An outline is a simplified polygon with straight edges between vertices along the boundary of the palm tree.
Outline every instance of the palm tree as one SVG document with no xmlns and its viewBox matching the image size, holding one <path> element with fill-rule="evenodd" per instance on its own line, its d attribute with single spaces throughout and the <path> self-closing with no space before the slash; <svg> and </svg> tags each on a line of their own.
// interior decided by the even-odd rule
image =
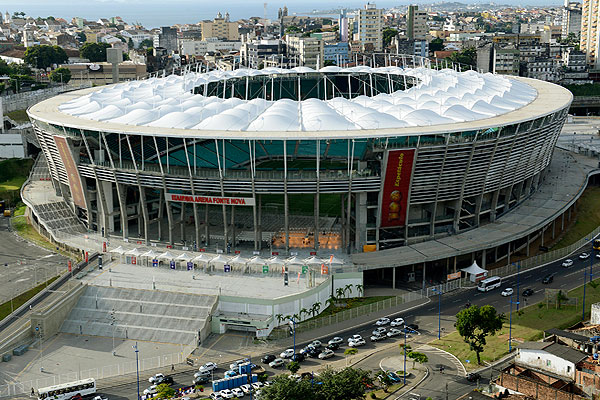
<svg viewBox="0 0 600 400">
<path fill-rule="evenodd" d="M 305 314 L 305 315 L 310 313 L 309 312 L 306 308 L 302 308 L 299 312 L 299 318 L 302 319 L 302 315 Z"/>
<path fill-rule="evenodd" d="M 276 318 L 278 322 L 278 326 L 282 324 L 280 323 L 285 319 L 283 315 L 284 314 L 276 314 L 275 317 Z"/>
<path fill-rule="evenodd" d="M 352 287 L 353 285 L 351 284 L 349 284 L 344 287 L 344 295 L 346 295 L 346 291 L 348 291 L 349 294 L 352 294 Z"/>
<path fill-rule="evenodd" d="M 343 298 L 344 296 L 344 289 L 342 288 L 337 288 L 336 291 L 336 297 L 339 298 Z"/>
<path fill-rule="evenodd" d="M 333 308 L 336 301 L 335 297 L 331 296 L 333 297 L 329 297 L 326 301 L 326 305 L 327 304 L 329 305 L 326 307 L 331 307 Z"/>
<path fill-rule="evenodd" d="M 355 286 L 357 291 L 359 295 L 360 296 L 362 297 L 364 289 L 364 286 L 360 284 L 356 284 Z"/>
<path fill-rule="evenodd" d="M 312 312 L 313 317 L 319 313 L 321 307 L 321 303 L 319 302 L 317 302 L 313 304 L 311 308 L 311 314 Z"/>
</svg>

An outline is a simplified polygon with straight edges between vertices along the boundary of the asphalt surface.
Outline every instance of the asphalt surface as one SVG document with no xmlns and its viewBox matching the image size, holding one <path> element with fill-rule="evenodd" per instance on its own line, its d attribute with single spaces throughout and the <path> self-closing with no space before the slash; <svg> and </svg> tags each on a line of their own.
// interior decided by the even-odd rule
<svg viewBox="0 0 600 400">
<path fill-rule="evenodd" d="M 419 335 L 414 335 L 411 339 L 413 348 L 419 344 L 423 344 L 435 338 L 438 334 L 437 325 L 430 322 L 438 315 L 438 307 L 441 312 L 442 332 L 452 329 L 454 315 L 469 302 L 478 306 L 492 305 L 499 311 L 508 315 L 511 306 L 510 297 L 503 297 L 500 292 L 509 287 L 514 288 L 513 303 L 513 311 L 516 311 L 517 293 L 518 288 L 520 302 L 524 306 L 543 301 L 545 288 L 569 290 L 582 285 L 584 278 L 584 268 L 589 281 L 589 271 L 590 261 L 600 262 L 600 258 L 595 257 L 584 260 L 578 258 L 582 252 L 592 253 L 590 244 L 572 256 L 573 266 L 566 268 L 562 267 L 563 259 L 536 269 L 522 272 L 517 276 L 503 279 L 501 288 L 486 292 L 481 292 L 476 289 L 464 289 L 445 294 L 436 297 L 429 303 L 415 308 L 405 314 L 389 314 L 390 319 L 401 317 L 409 324 L 419 324 L 427 320 L 427 327 L 419 327 Z M 458 370 L 449 358 L 438 354 L 428 354 L 430 360 L 427 365 L 431 372 L 428 378 L 413 392 L 425 397 L 430 396 L 435 399 L 446 399 L 446 383 L 449 398 L 455 398 L 475 387 L 477 383 L 469 382 L 464 378 L 464 372 Z M 367 340 L 367 344 L 359 348 L 359 353 L 365 350 L 372 350 L 394 341 L 399 342 L 405 339 L 401 336 L 373 344 L 367 339 L 375 327 L 373 322 L 351 328 L 340 335 L 345 339 L 355 334 L 360 334 Z M 111 399 L 137 399 L 137 385 L 134 377 L 131 382 L 104 388 L 99 384 L 101 393 Z M 331 359 L 322 361 L 317 359 L 308 358 L 301 366 L 317 370 L 329 362 L 342 359 L 346 346 L 342 346 Z M 175 380 L 175 388 L 191 385 L 195 370 L 180 372 L 171 373 Z M 140 391 L 149 386 L 148 380 L 149 374 L 141 374 L 140 379 Z M 229 366 L 221 364 L 214 374 L 215 379 L 220 379 Z M 281 368 L 275 370 L 266 366 L 266 371 L 271 376 L 287 371 Z M 533 289 L 534 294 L 524 299 L 520 294 L 527 288 Z M 542 284 L 542 279 L 550 274 L 554 277 L 553 282 L 549 284 Z M 314 337 L 325 343 L 332 337 Z M 483 385 L 488 383 L 484 373 L 479 384 Z M 307 343 L 297 343 L 297 350 Z M 438 370 L 439 365 L 445 365 L 443 372 Z M 600 268 L 593 276 L 600 275 Z M 281 349 L 271 352 L 276 355 Z M 256 359 L 252 361 L 263 366 Z M 373 363 L 378 360 L 374 356 Z M 171 371 L 161 371 L 167 374 Z"/>
</svg>

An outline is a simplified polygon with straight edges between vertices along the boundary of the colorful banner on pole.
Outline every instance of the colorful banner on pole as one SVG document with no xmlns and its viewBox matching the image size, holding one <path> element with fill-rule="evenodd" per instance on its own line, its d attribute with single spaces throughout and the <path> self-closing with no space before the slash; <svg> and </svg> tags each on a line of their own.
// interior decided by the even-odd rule
<svg viewBox="0 0 600 400">
<path fill-rule="evenodd" d="M 224 272 L 228 273 L 229 272 L 231 271 L 231 266 L 227 264 L 224 264 Z"/>
<path fill-rule="evenodd" d="M 193 270 L 193 266 L 194 267 L 192 262 L 187 262 L 187 270 L 189 271 Z"/>
<path fill-rule="evenodd" d="M 166 200 L 173 202 L 180 202 L 202 204 L 225 205 L 251 206 L 255 206 L 255 199 L 252 197 L 225 197 L 213 196 L 191 195 L 168 193 L 166 193 Z"/>
<path fill-rule="evenodd" d="M 158 267 L 159 264 L 159 260 L 157 259 L 153 259 L 152 262 L 152 267 Z"/>
<path fill-rule="evenodd" d="M 394 150 L 388 151 L 381 201 L 381 227 L 396 227 L 405 225 L 408 199 L 413 162 L 415 149 L 408 150 Z"/>
<path fill-rule="evenodd" d="M 173 261 L 170 261 L 170 269 L 174 269 L 172 270 L 176 269 L 176 265 L 175 261 L 171 260 Z"/>
<path fill-rule="evenodd" d="M 57 148 L 67 174 L 71 194 L 74 204 L 83 209 L 87 209 L 82 185 L 78 170 L 74 161 L 72 153 L 65 138 L 58 136 L 53 136 Z"/>
</svg>

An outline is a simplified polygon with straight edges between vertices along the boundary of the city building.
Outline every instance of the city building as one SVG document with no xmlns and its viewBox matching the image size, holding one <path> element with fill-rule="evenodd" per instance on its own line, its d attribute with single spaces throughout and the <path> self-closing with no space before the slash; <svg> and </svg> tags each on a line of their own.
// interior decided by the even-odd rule
<svg viewBox="0 0 600 400">
<path fill-rule="evenodd" d="M 297 65 L 304 66 L 317 69 L 323 66 L 324 62 L 323 41 L 319 39 L 311 37 L 304 37 L 288 35 L 286 37 L 287 52 L 288 58 L 297 60 Z"/>
<path fill-rule="evenodd" d="M 181 41 L 180 45 L 181 55 L 202 56 L 209 52 L 224 52 L 236 50 L 240 50 L 242 45 L 241 41 L 229 41 L 219 40 L 216 38 L 210 38 L 206 40 L 189 40 Z"/>
<path fill-rule="evenodd" d="M 230 21 L 229 13 L 226 13 L 224 18 L 221 13 L 218 13 L 217 17 L 210 21 L 202 21 L 200 22 L 202 33 L 202 39 L 205 40 L 209 38 L 217 38 L 230 41 L 234 41 L 239 40 L 238 23 Z"/>
<path fill-rule="evenodd" d="M 520 50 L 511 45 L 502 47 L 494 46 L 493 51 L 493 68 L 492 72 L 503 75 L 511 75 L 518 76 L 520 69 Z"/>
<path fill-rule="evenodd" d="M 396 48 L 396 53 L 401 54 L 408 54 L 420 57 L 428 57 L 429 53 L 429 43 L 425 40 L 421 40 L 409 39 L 405 37 L 397 37 L 393 39 L 392 43 Z"/>
<path fill-rule="evenodd" d="M 561 37 L 565 40 L 569 34 L 574 34 L 578 36 L 581 32 L 582 16 L 582 7 L 581 3 L 577 2 L 573 2 L 566 0 L 562 10 L 562 14 Z"/>
<path fill-rule="evenodd" d="M 265 66 L 265 59 L 274 62 L 278 65 L 284 62 L 284 58 L 287 60 L 285 43 L 278 39 L 253 39 L 251 40 L 243 40 L 241 44 L 240 55 L 242 64 L 250 68 L 257 69 Z"/>
<path fill-rule="evenodd" d="M 66 64 L 60 66 L 70 70 L 71 74 L 71 81 L 75 84 L 82 84 L 88 82 L 95 86 L 105 85 L 113 83 L 112 70 L 112 64 L 107 62 L 102 62 L 98 63 L 88 63 Z M 146 64 L 137 64 L 130 61 L 126 61 L 119 64 L 119 82 L 136 80 L 146 76 Z"/>
<path fill-rule="evenodd" d="M 162 48 L 166 49 L 167 53 L 170 54 L 174 53 L 178 51 L 177 30 L 176 28 L 168 27 L 160 27 L 160 33 L 154 35 L 153 42 L 154 48 Z"/>
<path fill-rule="evenodd" d="M 324 61 L 333 62 L 335 65 L 342 66 L 348 63 L 349 59 L 349 47 L 347 42 L 339 42 L 335 43 L 324 43 L 323 48 Z"/>
<path fill-rule="evenodd" d="M 383 48 L 383 10 L 377 9 L 375 4 L 367 3 L 364 7 L 359 10 L 358 19 L 358 39 L 360 42 L 362 47 L 362 51 L 373 52 L 381 52 Z"/>
<path fill-rule="evenodd" d="M 409 5 L 406 18 L 407 23 L 406 28 L 406 35 L 409 39 L 420 40 L 426 40 L 428 32 L 427 17 L 427 12 L 418 10 L 418 5 Z"/>
<path fill-rule="evenodd" d="M 348 42 L 350 37 L 349 34 L 349 22 L 346 11 L 345 9 L 342 9 L 339 16 L 338 23 L 339 40 L 343 42 Z"/>
<path fill-rule="evenodd" d="M 586 53 L 588 66 L 592 69 L 599 69 L 600 67 L 599 57 L 600 49 L 600 25 L 600 0 L 583 0 L 582 9 L 581 25 L 580 50 Z"/>
</svg>

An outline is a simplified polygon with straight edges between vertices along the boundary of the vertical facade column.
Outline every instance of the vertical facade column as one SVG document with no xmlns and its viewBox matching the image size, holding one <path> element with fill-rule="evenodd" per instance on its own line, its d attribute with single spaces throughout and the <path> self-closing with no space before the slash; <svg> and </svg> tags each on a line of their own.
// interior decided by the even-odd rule
<svg viewBox="0 0 600 400">
<path fill-rule="evenodd" d="M 396 271 L 397 267 L 393 267 L 392 270 L 392 289 L 396 289 Z"/>
<path fill-rule="evenodd" d="M 284 167 L 284 220 L 285 242 L 285 246 L 286 252 L 289 256 L 289 206 L 288 201 L 287 178 L 287 144 L 286 140 L 283 140 Z"/>
<path fill-rule="evenodd" d="M 257 227 L 258 231 L 258 235 L 259 239 L 258 244 L 258 251 L 262 250 L 262 199 L 262 195 L 259 194 L 258 197 L 257 221 L 258 225 Z"/>
<path fill-rule="evenodd" d="M 318 252 L 320 245 L 319 241 L 320 229 L 320 140 L 316 139 L 316 192 L 314 202 L 315 231 L 314 232 L 314 250 Z"/>
<path fill-rule="evenodd" d="M 110 162 L 117 193 L 118 200 L 121 213 L 121 224 L 122 236 L 125 240 L 128 236 L 128 219 L 126 205 L 126 188 L 122 185 L 118 183 L 114 161 L 110 152 L 108 150 L 107 154 Z M 109 148 L 106 141 L 105 135 L 100 135 L 102 140 L 105 144 L 105 148 Z M 119 137 L 119 144 L 120 142 L 120 135 Z"/>
<path fill-rule="evenodd" d="M 481 268 L 485 269 L 486 265 L 487 252 L 486 249 L 483 249 L 482 252 L 482 264 Z"/>
<path fill-rule="evenodd" d="M 205 244 L 207 247 L 210 243 L 210 239 L 209 222 L 209 206 L 207 203 L 205 206 L 205 215 L 204 219 L 205 229 Z"/>
<path fill-rule="evenodd" d="M 171 202 L 167 198 L 167 193 L 168 193 L 166 185 L 165 174 L 162 163 L 160 153 L 158 148 L 157 141 L 155 136 L 153 136 L 153 140 L 156 153 L 156 156 L 161 174 L 162 182 L 162 195 L 165 200 L 165 208 L 167 213 L 168 225 L 168 240 L 169 244 L 174 245 L 173 234 L 174 226 L 173 215 L 171 206 Z M 168 153 L 167 155 L 167 161 L 168 159 Z"/>
<path fill-rule="evenodd" d="M 144 229 L 144 238 L 147 246 L 149 244 L 148 231 L 148 221 L 149 219 L 144 188 L 141 184 L 138 167 L 134 153 L 130 142 L 129 135 L 126 135 L 126 139 L 127 143 L 132 159 L 135 170 L 137 184 L 138 188 L 140 205 L 142 212 L 143 221 Z M 138 234 L 140 234 L 140 227 L 138 221 Z"/>
<path fill-rule="evenodd" d="M 249 150 L 249 154 L 251 170 L 251 178 L 252 192 L 252 196 L 254 200 L 254 205 L 252 206 L 253 218 L 254 244 L 254 250 L 257 251 L 259 250 L 259 233 L 257 217 L 257 196 L 255 188 L 255 178 L 256 164 L 255 151 L 256 141 L 248 141 Z"/>
<path fill-rule="evenodd" d="M 183 144 L 185 152 L 188 169 L 190 186 L 191 192 L 194 197 L 195 195 L 194 181 L 195 165 L 195 154 L 196 144 L 192 139 L 192 144 L 194 147 L 194 174 L 192 171 L 192 164 L 189 158 L 189 152 L 187 146 L 187 142 L 185 138 L 183 138 Z M 194 202 L 192 205 L 192 209 L 194 221 L 195 241 L 198 245 L 200 240 L 199 230 L 198 205 Z"/>
<path fill-rule="evenodd" d="M 98 231 L 102 232 L 102 228 L 104 228 L 104 237 L 108 237 L 109 230 L 112 231 L 111 227 L 115 226 L 109 222 L 109 215 L 112 210 L 112 207 L 108 207 L 106 196 L 103 185 L 104 182 L 99 180 L 96 169 L 96 162 L 90 149 L 83 130 L 80 130 L 81 137 L 86 149 L 88 156 L 91 161 L 92 168 L 95 179 L 97 191 L 97 204 L 100 204 L 100 210 L 97 210 L 97 223 L 99 227 Z M 90 225 L 91 219 L 91 207 L 89 207 L 88 214 L 88 225 Z M 89 200 L 90 196 L 89 195 L 85 197 Z M 99 136 L 104 134 L 99 132 Z M 101 142 L 100 137 L 99 138 L 99 142 Z M 112 198 L 112 192 L 110 197 Z"/>
<path fill-rule="evenodd" d="M 225 165 L 222 166 L 221 157 L 219 153 L 219 144 L 217 139 L 215 139 L 215 146 L 218 164 L 220 181 L 220 188 L 221 196 L 223 197 L 225 196 L 224 187 L 224 183 Z M 228 239 L 228 225 L 227 220 L 226 207 L 224 203 L 222 206 L 223 225 L 224 233 L 224 242 L 223 244 L 225 249 L 227 247 Z M 223 154 L 223 165 L 225 162 L 225 158 Z M 225 147 L 224 140 L 223 142 L 223 148 Z"/>
<path fill-rule="evenodd" d="M 346 236 L 346 252 L 349 253 L 351 252 L 350 247 L 350 238 L 351 216 L 352 192 L 353 159 L 355 143 L 353 138 L 352 140 L 352 144 L 350 148 L 350 142 L 348 142 L 348 147 L 349 151 L 348 158 L 349 165 L 348 172 L 348 196 L 347 201 Z M 369 74 L 370 78 L 373 74 Z"/>
</svg>

